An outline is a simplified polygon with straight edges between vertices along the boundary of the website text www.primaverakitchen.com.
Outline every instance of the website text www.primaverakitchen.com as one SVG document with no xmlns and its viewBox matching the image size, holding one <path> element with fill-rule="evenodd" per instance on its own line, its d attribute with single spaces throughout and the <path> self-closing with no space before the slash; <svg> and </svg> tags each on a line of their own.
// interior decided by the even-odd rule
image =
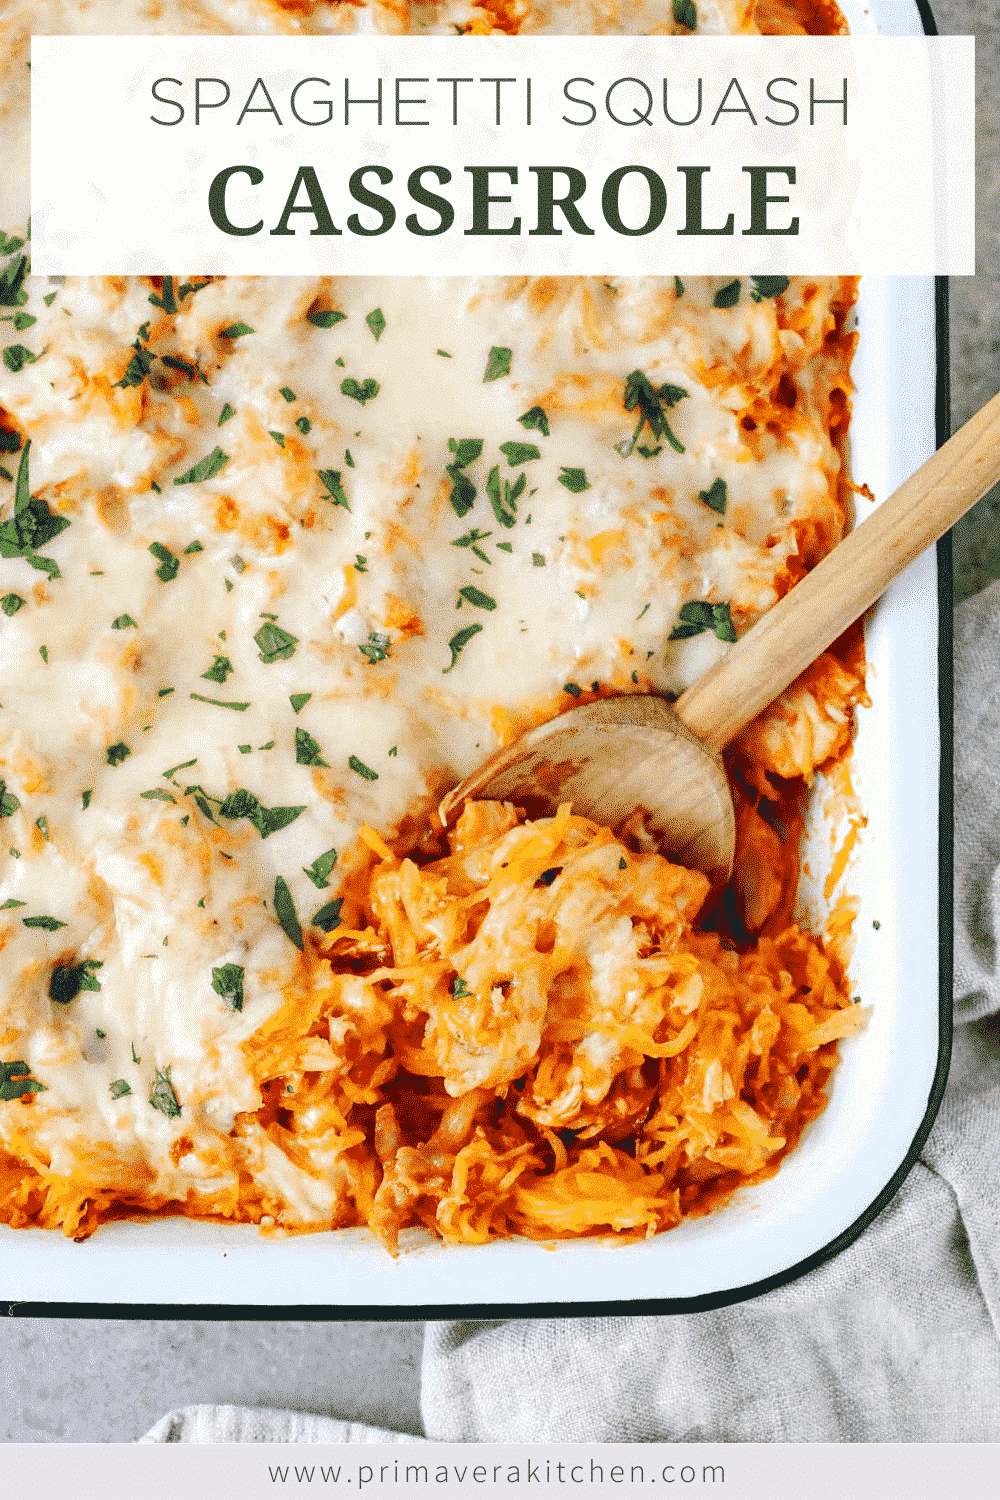
<svg viewBox="0 0 1000 1500">
<path fill-rule="evenodd" d="M 407 1463 L 402 1460 L 379 1464 L 323 1465 L 268 1465 L 270 1480 L 274 1486 L 329 1485 L 355 1484 L 360 1491 L 366 1487 L 455 1485 L 530 1486 L 534 1484 L 549 1486 L 564 1484 L 586 1486 L 626 1485 L 631 1486 L 658 1482 L 703 1485 L 725 1484 L 724 1465 L 667 1464 L 658 1469 L 655 1465 L 600 1463 L 593 1458 L 575 1462 L 545 1458 L 533 1460 L 484 1464 Z"/>
</svg>

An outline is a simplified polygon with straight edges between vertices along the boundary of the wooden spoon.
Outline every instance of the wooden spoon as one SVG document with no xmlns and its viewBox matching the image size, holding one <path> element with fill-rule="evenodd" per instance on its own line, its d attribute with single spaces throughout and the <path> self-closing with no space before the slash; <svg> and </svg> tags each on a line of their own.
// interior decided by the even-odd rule
<svg viewBox="0 0 1000 1500">
<path fill-rule="evenodd" d="M 655 695 L 633 694 L 599 700 L 555 717 L 494 754 L 443 799 L 438 811 L 442 826 L 452 826 L 469 797 L 507 800 L 524 807 L 531 818 L 551 814 L 560 803 L 571 801 L 575 811 L 615 830 L 647 835 L 664 854 L 721 882 L 732 872 L 735 830 L 731 796 L 719 752 L 880 596 L 894 577 L 943 534 L 1000 479 L 1000 397 L 999 393 L 868 518 L 848 535 L 713 666 L 672 704 Z"/>
</svg>

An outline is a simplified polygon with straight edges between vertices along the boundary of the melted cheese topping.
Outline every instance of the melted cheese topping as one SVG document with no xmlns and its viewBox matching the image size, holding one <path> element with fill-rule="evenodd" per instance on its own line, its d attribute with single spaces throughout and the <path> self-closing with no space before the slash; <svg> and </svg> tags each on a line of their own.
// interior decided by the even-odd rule
<svg viewBox="0 0 1000 1500">
<path fill-rule="evenodd" d="M 529 724 L 606 691 L 680 691 L 808 567 L 839 538 L 844 522 L 839 447 L 849 403 L 851 281 L 800 277 L 777 293 L 718 280 L 201 279 L 27 279 L 6 327 L 0 382 L 4 517 L 0 633 L 0 916 L 1 1214 L 82 1232 L 122 1204 L 315 1225 L 336 1221 L 351 1140 L 328 1152 L 245 1123 L 268 1099 L 247 1045 L 309 991 L 315 947 L 336 923 L 340 874 L 358 863 L 362 826 L 404 848 L 442 792 Z M 141 30 L 450 29 L 620 30 L 608 7 L 393 7 L 162 6 L 103 12 L 52 3 L 34 29 Z M 701 29 L 752 29 L 750 5 L 698 2 Z M 3 108 L 16 118 L 24 53 L 15 30 Z M 861 686 L 847 669 L 823 701 L 843 717 Z M 629 11 L 629 29 L 675 29 L 665 6 Z M 790 732 L 777 774 L 811 771 Z M 253 1177 L 256 1195 L 238 1208 L 225 1196 L 240 1172 Z M 715 606 L 714 628 L 670 632 L 692 622 L 690 605 Z M 298 1068 L 323 1067 L 326 1054 L 305 1049 Z M 244 1116 L 238 1162 L 231 1132 Z"/>
</svg>

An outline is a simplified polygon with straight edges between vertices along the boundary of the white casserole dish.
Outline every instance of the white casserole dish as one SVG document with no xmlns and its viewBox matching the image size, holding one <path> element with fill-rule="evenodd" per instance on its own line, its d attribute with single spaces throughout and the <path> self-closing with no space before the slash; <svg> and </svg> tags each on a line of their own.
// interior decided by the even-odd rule
<svg viewBox="0 0 1000 1500">
<path fill-rule="evenodd" d="M 370 1315 L 481 1310 L 579 1311 L 586 1304 L 626 1303 L 660 1313 L 723 1305 L 791 1279 L 845 1247 L 888 1201 L 913 1162 L 933 1118 L 947 1066 L 950 998 L 939 983 L 939 945 L 948 945 L 948 890 L 939 890 L 939 629 L 937 566 L 932 552 L 917 560 L 872 612 L 865 626 L 871 707 L 860 715 L 852 772 L 867 819 L 859 849 L 836 892 L 859 896 L 852 988 L 873 1010 L 865 1033 L 844 1043 L 828 1107 L 773 1179 L 738 1193 L 727 1207 L 647 1242 L 616 1245 L 603 1238 L 547 1245 L 518 1241 L 475 1247 L 442 1246 L 421 1230 L 405 1231 L 396 1261 L 363 1229 L 276 1239 L 248 1227 L 171 1220 L 106 1225 L 81 1245 L 46 1231 L 0 1230 L 1 1291 L 6 1302 L 97 1304 L 197 1310 L 200 1317 L 239 1305 L 302 1314 L 332 1307 Z M 857 389 L 850 438 L 852 476 L 882 498 L 934 452 L 938 340 L 932 280 L 863 280 L 858 312 L 860 343 L 853 369 Z M 853 32 L 919 33 L 921 18 L 913 0 L 894 0 L 868 9 L 840 0 Z M 822 918 L 822 885 L 833 849 L 818 787 L 810 862 L 815 875 L 804 899 Z"/>
</svg>

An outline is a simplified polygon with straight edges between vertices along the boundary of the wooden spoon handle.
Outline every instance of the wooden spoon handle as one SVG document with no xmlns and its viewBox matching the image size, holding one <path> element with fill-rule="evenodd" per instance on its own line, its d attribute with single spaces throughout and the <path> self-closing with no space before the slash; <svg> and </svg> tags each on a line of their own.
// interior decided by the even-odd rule
<svg viewBox="0 0 1000 1500">
<path fill-rule="evenodd" d="M 1000 479 L 1000 393 L 953 436 L 925 464 L 758 621 L 723 658 L 678 699 L 674 707 L 680 720 L 712 751 L 721 750 L 882 594 L 890 582 L 930 544 L 943 535 Z"/>
</svg>

